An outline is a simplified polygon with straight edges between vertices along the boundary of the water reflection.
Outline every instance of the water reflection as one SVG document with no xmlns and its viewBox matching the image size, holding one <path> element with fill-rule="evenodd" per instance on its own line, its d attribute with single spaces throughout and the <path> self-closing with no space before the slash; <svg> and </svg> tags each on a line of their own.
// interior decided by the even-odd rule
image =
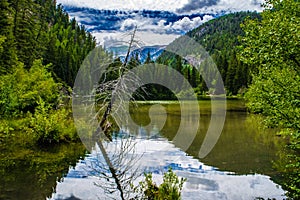
<svg viewBox="0 0 300 200">
<path fill-rule="evenodd" d="M 44 199 L 52 195 L 53 190 L 56 186 L 57 179 L 68 173 L 70 166 L 75 166 L 79 158 L 85 154 L 85 147 L 81 144 L 67 144 L 41 150 L 34 147 L 24 147 L 20 142 L 13 139 L 9 139 L 2 144 L 0 142 L 0 199 L 6 199 L 4 200 L 12 199 L 37 200 Z"/>
<path fill-rule="evenodd" d="M 121 128 L 125 135 L 130 133 L 136 144 L 134 148 L 135 155 L 142 157 L 136 164 L 141 171 L 152 172 L 155 182 L 161 183 L 163 174 L 170 166 L 175 171 L 177 175 L 187 178 L 187 182 L 184 185 L 182 196 L 183 199 L 241 199 L 270 198 L 283 199 L 284 191 L 269 178 L 277 173 L 272 169 L 272 162 L 278 158 L 277 153 L 282 145 L 272 132 L 272 130 L 259 130 L 257 124 L 259 123 L 245 113 L 243 102 L 228 102 L 226 121 L 223 131 L 216 145 L 209 155 L 203 159 L 198 159 L 198 153 L 206 133 L 211 118 L 210 113 L 210 101 L 200 102 L 200 115 L 199 129 L 194 141 L 188 149 L 184 152 L 175 142 L 171 142 L 177 133 L 180 123 L 184 123 L 186 126 L 185 134 L 194 134 L 189 132 L 189 126 L 193 126 L 197 122 L 193 116 L 181 118 L 179 105 L 175 103 L 164 103 L 153 109 L 160 109 L 164 107 L 165 111 L 161 114 L 157 111 L 155 117 L 151 119 L 148 114 L 152 105 L 142 105 L 131 112 L 132 119 L 141 126 L 133 128 L 125 126 Z M 104 168 L 99 167 L 96 171 L 93 163 L 104 160 L 97 146 L 95 146 L 92 152 L 79 162 L 74 169 L 70 170 L 67 176 L 62 181 L 57 184 L 56 191 L 52 196 L 52 199 L 66 199 L 72 196 L 82 199 L 103 199 L 108 198 L 102 186 L 109 184 L 105 178 L 99 178 Z M 116 144 L 121 141 L 117 136 L 113 142 L 107 143 L 106 149 L 114 149 Z M 143 177 L 137 177 L 133 182 L 138 183 Z M 162 127 L 160 121 L 165 121 Z M 115 198 L 119 198 L 116 194 Z"/>
<path fill-rule="evenodd" d="M 270 180 L 268 176 L 256 174 L 252 175 L 236 175 L 232 172 L 219 171 L 217 168 L 207 165 L 189 156 L 185 153 L 163 138 L 155 139 L 136 139 L 136 154 L 143 155 L 138 164 L 143 171 L 153 172 L 153 177 L 156 183 L 161 183 L 163 174 L 171 166 L 176 174 L 187 179 L 182 192 L 182 199 L 228 199 L 232 200 L 239 199 L 254 199 L 257 197 L 283 199 L 283 190 Z M 102 187 L 98 187 L 94 184 L 104 185 L 108 182 L 103 179 L 99 179 L 99 175 L 94 170 L 90 170 L 94 162 L 98 162 L 101 157 L 96 147 L 91 154 L 88 154 L 86 158 L 78 163 L 74 169 L 70 170 L 68 174 L 63 181 L 58 183 L 55 194 L 53 194 L 52 199 L 66 199 L 73 195 L 80 199 L 108 199 Z M 141 177 L 134 182 L 136 183 L 141 180 Z M 115 198 L 119 199 L 116 194 Z M 98 172 L 102 172 L 100 168 Z"/>
<path fill-rule="evenodd" d="M 204 158 L 200 160 L 209 165 L 215 166 L 224 171 L 232 171 L 238 174 L 246 174 L 261 173 L 271 175 L 275 173 L 272 166 L 274 161 L 278 160 L 278 153 L 284 144 L 281 139 L 275 136 L 275 130 L 268 129 L 264 130 L 260 129 L 258 123 L 257 118 L 249 116 L 245 111 L 245 107 L 243 101 L 228 101 L 226 119 L 222 133 L 218 141 L 211 152 Z M 148 134 L 149 137 L 153 137 L 157 134 L 161 134 L 169 140 L 172 141 L 178 130 L 178 125 L 181 119 L 179 105 L 175 103 L 162 104 L 168 114 L 165 125 L 161 131 L 155 130 L 155 125 L 145 128 L 139 128 L 144 130 L 135 131 L 140 134 L 144 132 Z M 198 132 L 193 142 L 186 151 L 189 154 L 199 159 L 198 154 L 209 126 L 211 120 L 210 101 L 200 101 L 200 119 Z M 137 124 L 146 125 L 150 122 L 148 111 L 151 105 L 144 105 L 132 112 L 132 117 Z M 193 118 L 192 109 L 187 118 L 183 118 L 186 127 L 185 134 L 187 135 L 195 133 L 189 131 L 189 127 L 195 125 L 193 124 L 198 123 L 197 118 Z M 160 115 L 156 115 L 156 120 L 161 122 Z M 181 146 L 174 142 L 174 145 L 182 149 Z"/>
</svg>

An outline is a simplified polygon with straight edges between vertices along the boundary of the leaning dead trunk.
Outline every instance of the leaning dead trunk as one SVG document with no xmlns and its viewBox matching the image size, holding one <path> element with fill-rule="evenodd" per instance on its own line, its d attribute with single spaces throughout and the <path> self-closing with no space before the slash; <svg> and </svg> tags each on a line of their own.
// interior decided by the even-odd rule
<svg viewBox="0 0 300 200">
<path fill-rule="evenodd" d="M 122 79 L 125 71 L 127 67 L 130 54 L 134 40 L 134 39 L 136 32 L 137 27 L 136 26 L 130 40 L 129 45 L 125 59 L 123 64 L 119 67 L 118 78 L 117 82 L 116 82 L 114 90 L 112 91 L 111 98 L 108 103 L 99 123 L 98 127 L 93 135 L 99 138 L 103 133 L 109 141 L 112 141 L 112 137 L 110 131 L 111 124 L 108 120 L 109 115 L 110 116 L 112 108 L 115 102 L 115 92 L 118 91 L 119 87 L 122 87 Z M 118 174 L 118 172 L 110 158 L 105 148 L 104 147 L 100 137 L 99 141 L 98 139 L 98 144 L 101 152 L 108 167 L 112 177 L 114 180 L 117 187 L 117 189 L 120 193 L 121 200 L 125 200 L 125 197 L 122 185 L 122 181 Z"/>
</svg>

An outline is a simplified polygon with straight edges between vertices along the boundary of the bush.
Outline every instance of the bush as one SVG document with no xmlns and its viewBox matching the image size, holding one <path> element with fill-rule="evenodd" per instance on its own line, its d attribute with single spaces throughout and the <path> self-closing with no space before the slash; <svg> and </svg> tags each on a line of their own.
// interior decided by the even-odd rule
<svg viewBox="0 0 300 200">
<path fill-rule="evenodd" d="M 142 189 L 144 194 L 144 199 L 153 200 L 177 200 L 181 199 L 181 193 L 183 185 L 186 179 L 182 178 L 180 180 L 174 172 L 173 172 L 171 168 L 169 168 L 168 172 L 165 173 L 163 177 L 163 182 L 162 184 L 158 186 L 153 182 L 151 173 L 147 174 L 145 174 L 145 181 L 140 183 Z"/>
<path fill-rule="evenodd" d="M 52 110 L 50 106 L 45 104 L 45 102 L 40 99 L 38 103 L 38 107 L 36 108 L 35 112 L 31 118 L 29 131 L 34 134 L 35 141 L 39 144 L 46 144 L 57 143 L 60 141 L 67 141 L 74 140 L 78 139 L 73 121 L 69 118 L 69 113 L 66 109 Z"/>
<path fill-rule="evenodd" d="M 46 105 L 54 106 L 58 103 L 59 91 L 60 84 L 55 83 L 51 75 L 47 70 L 47 66 L 43 66 L 41 60 L 36 60 L 28 72 L 24 67 L 22 63 L 16 66 L 13 73 L 1 76 L 0 77 L 0 116 L 3 118 L 22 117 L 24 113 L 30 112 L 33 113 L 40 97 L 44 101 Z"/>
<path fill-rule="evenodd" d="M 51 73 L 47 71 L 48 66 L 42 66 L 42 60 L 35 60 L 30 69 L 26 70 L 21 62 L 14 68 L 13 73 L 0 76 L 0 115 L 2 119 L 0 125 L 3 124 L 0 128 L 0 133 L 8 135 L 11 132 L 15 131 L 28 133 L 38 144 L 45 144 L 56 143 L 60 141 L 68 141 L 78 139 L 73 122 L 70 118 L 69 113 L 66 109 L 57 109 L 60 102 L 59 93 L 61 86 L 61 84 L 55 82 L 51 75 Z"/>
</svg>

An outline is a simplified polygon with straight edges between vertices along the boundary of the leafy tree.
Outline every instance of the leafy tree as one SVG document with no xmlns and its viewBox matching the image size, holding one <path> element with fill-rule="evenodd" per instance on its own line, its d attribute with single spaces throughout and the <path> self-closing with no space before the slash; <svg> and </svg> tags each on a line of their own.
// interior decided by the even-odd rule
<svg viewBox="0 0 300 200">
<path fill-rule="evenodd" d="M 0 55 L 3 51 L 3 46 L 2 46 L 5 41 L 6 37 L 2 36 L 0 36 Z"/>
<path fill-rule="evenodd" d="M 282 129 L 281 133 L 290 139 L 290 146 L 293 153 L 289 155 L 283 168 L 284 176 L 284 188 L 288 191 L 288 195 L 294 199 L 300 199 L 300 145 L 299 141 L 300 135 L 300 128 L 299 124 L 300 116 L 300 90 L 299 86 L 300 76 L 299 64 L 300 52 L 300 2 L 296 0 L 267 0 L 264 6 L 265 10 L 261 14 L 263 20 L 247 20 L 242 26 L 245 32 L 245 36 L 240 39 L 242 45 L 240 47 L 241 51 L 239 56 L 242 61 L 250 66 L 253 74 L 253 81 L 246 95 L 250 111 L 261 114 L 265 116 L 265 124 L 269 127 L 278 127 Z"/>
<path fill-rule="evenodd" d="M 50 106 L 52 107 L 56 106 L 58 102 L 59 92 L 59 84 L 55 83 L 51 75 L 47 70 L 47 66 L 43 66 L 41 60 L 36 60 L 38 61 L 34 61 L 33 65 L 29 71 L 25 70 L 23 64 L 19 64 L 14 70 L 14 73 L 0 76 L 0 109 L 1 117 L 21 116 L 25 113 L 29 112 L 33 113 L 35 109 L 38 104 L 39 99 L 41 99 L 45 102 L 46 106 Z"/>
<path fill-rule="evenodd" d="M 0 131 L 9 132 L 16 128 L 22 132 L 28 132 L 30 136 L 35 136 L 36 142 L 41 144 L 61 141 L 62 140 L 76 139 L 73 123 L 69 120 L 69 112 L 61 108 L 62 85 L 67 85 L 72 86 L 80 66 L 85 57 L 96 45 L 94 37 L 86 31 L 84 27 L 78 25 L 75 19 L 70 20 L 68 14 L 63 10 L 62 6 L 56 6 L 56 1 L 48 0 L 0 0 L 0 108 L 0 118 L 6 118 L 7 121 L 19 121 L 15 123 L 6 123 L 9 124 L 18 124 L 18 126 L 10 127 L 6 127 Z"/>
<path fill-rule="evenodd" d="M 53 143 L 57 143 L 63 141 L 74 141 L 79 138 L 76 133 L 75 127 L 72 121 L 69 117 L 69 111 L 64 108 L 54 110 L 51 106 L 45 102 L 41 98 L 37 101 L 37 105 L 33 115 L 30 115 L 30 119 L 29 126 L 31 127 L 25 130 L 31 135 L 33 135 L 34 143 L 41 145 L 49 145 Z"/>
<path fill-rule="evenodd" d="M 17 65 L 17 61 L 24 63 L 24 67 L 28 69 L 32 66 L 35 59 L 43 59 L 43 64 L 46 65 L 52 63 L 51 71 L 55 74 L 56 81 L 60 81 L 72 86 L 79 68 L 86 55 L 96 46 L 95 39 L 91 34 L 87 32 L 83 26 L 79 26 L 75 19 L 70 20 L 68 14 L 64 11 L 62 6 L 56 6 L 56 1 L 48 0 L 13 0 L 9 1 L 5 0 L 0 0 L 0 12 L 1 16 L 0 23 L 0 35 L 3 41 L 3 36 L 5 41 L 2 45 L 2 50 L 0 53 L 0 75 L 10 72 L 14 65 Z"/>
<path fill-rule="evenodd" d="M 68 14 L 64 12 L 61 6 L 57 6 L 59 7 L 55 10 L 54 19 L 54 24 L 52 28 L 48 33 L 48 37 L 49 41 L 46 45 L 46 50 L 44 56 L 44 64 L 52 63 L 53 65 L 52 70 L 55 74 L 57 79 L 66 83 L 67 85 L 72 86 L 76 77 L 77 72 L 79 69 L 82 62 L 87 55 L 96 45 L 95 38 L 91 36 L 91 34 L 86 32 L 84 27 L 78 25 L 75 19 L 69 20 Z"/>
<path fill-rule="evenodd" d="M 243 50 L 241 53 L 241 60 L 245 63 L 249 63 L 252 67 L 253 72 L 260 71 L 259 72 L 271 70 L 278 67 L 283 68 L 289 66 L 290 68 L 298 71 L 300 66 L 299 56 L 300 52 L 299 18 L 300 16 L 299 5 L 299 1 L 289 0 L 280 1 L 274 0 L 267 0 L 265 6 L 266 10 L 261 14 L 263 19 L 261 21 L 257 19 L 255 20 L 248 20 L 242 27 L 245 32 L 245 36 L 240 39 L 242 43 Z"/>
</svg>

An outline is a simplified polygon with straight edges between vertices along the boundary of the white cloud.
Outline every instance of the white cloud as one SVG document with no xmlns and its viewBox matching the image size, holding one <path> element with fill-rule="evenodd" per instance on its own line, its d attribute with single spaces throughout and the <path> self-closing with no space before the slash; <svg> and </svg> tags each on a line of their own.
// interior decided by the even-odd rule
<svg viewBox="0 0 300 200">
<path fill-rule="evenodd" d="M 155 32 L 163 34 L 164 33 L 169 30 L 171 30 L 172 26 L 172 23 L 171 22 L 167 24 L 166 25 L 167 21 L 163 19 L 164 20 L 159 20 L 161 21 L 157 22 L 157 26 L 155 28 Z"/>
<path fill-rule="evenodd" d="M 163 45 L 167 45 L 180 36 L 181 35 L 175 34 L 163 34 L 155 33 L 151 31 L 137 31 L 136 36 L 136 40 L 138 40 L 141 46 Z M 117 46 L 121 44 L 123 43 L 121 42 L 128 42 L 130 38 L 130 35 L 119 32 L 101 31 L 103 32 L 96 32 L 92 33 L 96 38 L 98 42 L 99 45 L 102 45 L 108 47 L 113 46 Z"/>
<path fill-rule="evenodd" d="M 120 19 L 119 21 L 111 23 L 108 21 L 107 26 L 112 26 L 111 30 L 106 27 L 98 27 L 96 23 L 91 23 L 96 20 L 88 17 L 93 17 L 80 12 L 70 13 L 70 16 L 75 17 L 78 21 L 83 23 L 85 26 L 91 30 L 99 30 L 92 33 L 96 36 L 98 43 L 108 45 L 123 37 L 125 32 L 132 30 L 136 25 L 138 28 L 138 35 L 146 45 L 156 45 L 158 44 L 165 45 L 171 42 L 181 34 L 199 26 L 200 25 L 214 18 L 209 14 L 214 14 L 223 11 L 231 11 L 254 10 L 261 11 L 262 9 L 259 4 L 265 0 L 215 0 L 210 2 L 210 0 L 197 0 L 115 0 L 57 0 L 57 3 L 61 3 L 66 6 L 83 7 L 94 8 L 98 10 L 119 10 L 120 12 L 116 14 Z M 121 12 L 129 10 L 154 10 L 169 11 L 174 13 L 179 12 L 183 12 L 177 15 L 182 15 L 184 11 L 187 14 L 193 13 L 194 14 L 209 13 L 202 17 L 186 17 L 171 23 L 167 15 L 160 19 L 147 17 L 141 14 L 143 12 Z M 107 31 L 103 31 L 104 28 Z"/>
<path fill-rule="evenodd" d="M 86 7 L 98 9 L 119 10 L 161 10 L 174 11 L 179 8 L 185 5 L 188 1 L 189 0 L 58 0 L 57 2 L 62 4 L 65 5 L 70 5 L 78 7 Z"/>
<path fill-rule="evenodd" d="M 182 30 L 186 31 L 190 30 L 199 26 L 205 22 L 214 18 L 210 15 L 206 15 L 203 17 L 203 21 L 200 17 L 196 17 L 192 19 L 187 18 L 189 17 L 184 17 L 184 18 L 174 23 L 173 22 L 172 28 L 178 30 Z"/>
<path fill-rule="evenodd" d="M 120 31 L 128 31 L 133 30 L 134 27 L 137 26 L 139 32 L 150 32 L 150 31 L 157 34 L 166 34 L 172 32 L 176 33 L 177 35 L 190 30 L 197 27 L 213 18 L 213 16 L 209 15 L 205 15 L 202 20 L 201 17 L 195 17 L 191 19 L 189 17 L 185 17 L 173 23 L 169 22 L 167 25 L 167 21 L 164 19 L 157 21 L 157 19 L 141 17 L 136 16 L 135 18 L 131 19 L 127 19 L 121 22 L 121 26 Z"/>
<path fill-rule="evenodd" d="M 138 25 L 138 21 L 133 19 L 127 19 L 123 21 L 121 27 L 121 31 L 131 30 L 136 26 Z"/>
<path fill-rule="evenodd" d="M 199 4 L 195 3 L 195 0 L 125 0 L 66 0 L 57 0 L 57 3 L 60 3 L 64 5 L 79 7 L 84 7 L 93 8 L 101 10 L 101 9 L 112 10 L 161 10 L 175 12 L 180 9 L 184 7 L 188 7 L 189 5 L 193 3 L 193 8 L 192 12 L 207 12 L 211 13 L 218 12 L 224 10 L 238 11 L 247 10 L 254 10 L 261 11 L 262 9 L 259 4 L 264 2 L 264 0 L 223 0 L 215 1 L 215 5 L 207 6 L 202 6 L 203 2 L 199 1 Z M 204 2 L 209 5 L 209 0 Z M 196 6 L 199 5 L 199 10 Z"/>
<path fill-rule="evenodd" d="M 206 15 L 204 16 L 203 17 L 202 23 L 204 23 L 214 18 L 210 15 Z"/>
<path fill-rule="evenodd" d="M 161 29 L 161 27 L 155 23 L 155 19 L 151 18 L 147 18 L 139 16 L 137 16 L 132 19 L 130 18 L 125 20 L 121 22 L 120 30 L 123 31 L 127 31 L 132 30 L 136 25 L 139 31 L 145 31 L 149 30 L 156 31 L 160 29 Z M 163 27 L 162 27 L 163 29 L 165 28 Z"/>
<path fill-rule="evenodd" d="M 162 28 L 165 27 L 165 23 L 168 21 L 164 20 L 161 20 L 158 22 L 158 26 Z"/>
<path fill-rule="evenodd" d="M 187 30 L 191 29 L 191 27 L 193 23 L 194 22 L 187 17 L 184 17 L 184 18 L 176 22 L 172 25 L 172 28 L 177 29 L 183 30 Z"/>
<path fill-rule="evenodd" d="M 263 9 L 261 6 L 261 4 L 265 1 L 263 0 L 239 0 L 241 1 L 233 0 L 221 0 L 215 5 L 211 6 L 202 8 L 195 10 L 191 11 L 194 12 L 211 13 L 215 13 L 223 11 L 229 11 L 233 12 L 244 11 L 257 11 L 259 12 L 263 10 Z"/>
</svg>

